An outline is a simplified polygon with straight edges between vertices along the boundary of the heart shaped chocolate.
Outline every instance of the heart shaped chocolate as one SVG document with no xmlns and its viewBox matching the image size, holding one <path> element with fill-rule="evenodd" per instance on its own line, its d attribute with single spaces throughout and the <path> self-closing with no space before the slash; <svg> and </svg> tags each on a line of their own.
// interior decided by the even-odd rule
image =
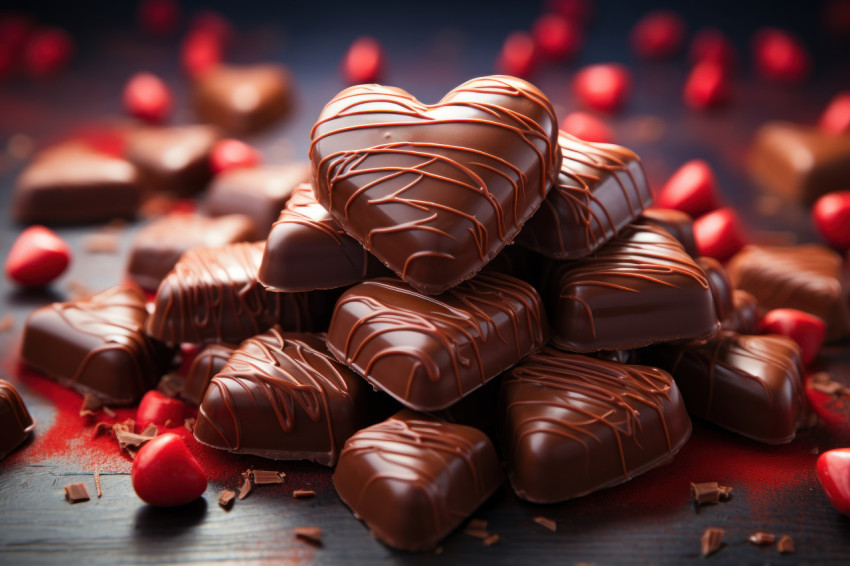
<svg viewBox="0 0 850 566">
<path fill-rule="evenodd" d="M 377 85 L 358 85 L 342 91 L 326 105 L 312 131 L 310 155 L 317 198 L 331 213 L 341 227 L 418 291 L 436 295 L 473 276 L 518 234 L 523 224 L 539 207 L 558 174 L 561 158 L 558 143 L 558 123 L 550 102 L 542 92 L 526 81 L 505 75 L 472 79 L 449 92 L 437 105 L 424 105 L 402 89 Z"/>
</svg>

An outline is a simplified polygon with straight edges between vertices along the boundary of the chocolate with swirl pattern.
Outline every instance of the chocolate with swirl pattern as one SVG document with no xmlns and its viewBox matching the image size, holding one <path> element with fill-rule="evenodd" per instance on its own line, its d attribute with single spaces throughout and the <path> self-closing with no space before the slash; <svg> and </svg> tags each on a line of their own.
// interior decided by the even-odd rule
<svg viewBox="0 0 850 566">
<path fill-rule="evenodd" d="M 538 293 L 528 284 L 505 274 L 486 272 L 438 296 L 427 296 L 417 292 L 404 282 L 393 278 L 379 278 L 366 281 L 347 290 L 338 300 L 328 331 L 328 347 L 335 356 L 363 376 L 375 387 L 386 392 L 409 408 L 424 411 L 436 411 L 450 406 L 529 354 L 541 348 L 548 338 L 548 326 Z"/>
<path fill-rule="evenodd" d="M 91 393 L 109 405 L 129 405 L 138 401 L 145 392 L 155 387 L 173 357 L 173 350 L 142 332 L 148 315 L 143 292 L 133 284 L 124 284 L 106 290 L 88 299 L 47 305 L 32 312 L 26 320 L 21 347 L 21 356 L 28 365 L 65 386 L 84 394 Z"/>
<path fill-rule="evenodd" d="M 0 379 L 0 461 L 27 439 L 36 425 L 17 389 L 10 382 Z"/>
<path fill-rule="evenodd" d="M 247 453 L 280 460 L 294 460 L 307 459 L 326 466 L 333 466 L 346 440 L 358 430 L 369 423 L 367 396 L 371 392 L 366 382 L 328 353 L 323 335 L 302 333 L 285 333 L 276 327 L 243 342 L 210 383 L 200 408 L 194 431 L 195 438 L 204 444 L 237 453 Z"/>
<path fill-rule="evenodd" d="M 517 241 L 522 245 L 554 259 L 573 259 L 583 257 L 597 250 L 616 235 L 652 203 L 653 196 L 638 155 L 618 145 L 585 142 L 561 131 L 558 140 L 562 157 L 560 172 L 557 181 L 540 208 L 521 231 Z"/>
<path fill-rule="evenodd" d="M 567 351 L 586 352 L 635 348 L 657 342 L 711 337 L 719 328 L 711 290 L 706 275 L 673 236 L 657 226 L 636 222 L 600 250 L 582 260 L 561 262 L 552 266 L 547 294 L 550 319 L 553 325 L 553 343 Z"/>
<path fill-rule="evenodd" d="M 385 421 L 358 432 L 349 439 L 341 455 L 333 477 L 334 486 L 341 499 L 369 528 L 374 537 L 388 546 L 409 551 L 425 551 L 433 548 L 493 494 L 504 481 L 503 473 L 493 445 L 484 433 L 472 427 L 449 423 L 409 410 L 403 410 Z"/>
<path fill-rule="evenodd" d="M 511 243 L 545 198 L 558 173 L 561 157 L 557 142 L 557 119 L 548 98 L 532 84 L 512 76 L 490 76 L 473 79 L 453 89 L 437 105 L 424 105 L 402 89 L 377 85 L 357 85 L 342 91 L 325 106 L 312 130 L 310 152 L 317 198 L 347 232 L 419 292 L 436 295 L 472 277 L 506 245 Z"/>
<path fill-rule="evenodd" d="M 657 368 L 623 364 L 565 352 L 548 346 L 512 368 L 503 378 L 499 406 L 504 454 L 512 487 L 521 499 L 537 503 L 554 503 L 577 497 L 624 482 L 646 471 L 671 461 L 690 436 L 692 427 L 683 400 L 670 374 Z"/>
</svg>

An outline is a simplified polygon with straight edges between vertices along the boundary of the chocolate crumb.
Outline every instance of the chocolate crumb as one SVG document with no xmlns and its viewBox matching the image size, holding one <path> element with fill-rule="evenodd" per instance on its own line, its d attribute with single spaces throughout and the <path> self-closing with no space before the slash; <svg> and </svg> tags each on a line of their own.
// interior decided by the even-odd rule
<svg viewBox="0 0 850 566">
<path fill-rule="evenodd" d="M 94 481 L 96 489 L 96 493 L 98 498 L 102 498 L 102 493 L 100 476 L 99 469 L 95 467 L 94 474 Z"/>
<path fill-rule="evenodd" d="M 733 489 L 732 487 L 724 486 L 719 486 L 719 495 L 720 501 L 728 501 L 731 497 L 731 493 Z"/>
<path fill-rule="evenodd" d="M 92 439 L 96 438 L 105 433 L 109 431 L 113 427 L 109 423 L 103 422 L 98 422 L 95 426 L 92 436 Z"/>
<path fill-rule="evenodd" d="M 789 554 L 795 552 L 794 542 L 792 538 L 788 535 L 784 535 L 777 541 L 777 550 L 782 554 Z"/>
<path fill-rule="evenodd" d="M 196 420 L 194 417 L 189 417 L 184 420 L 184 427 L 191 432 L 193 431 Z"/>
<path fill-rule="evenodd" d="M 484 539 L 483 542 L 487 547 L 492 546 L 496 544 L 500 541 L 500 538 L 498 534 L 494 533 Z"/>
<path fill-rule="evenodd" d="M 90 393 L 84 393 L 83 400 L 79 413 L 80 417 L 95 416 L 97 412 L 103 408 L 103 404 L 100 399 Z"/>
<path fill-rule="evenodd" d="M 65 497 L 70 503 L 74 503 L 91 500 L 88 491 L 83 483 L 74 483 L 76 484 L 71 484 L 64 487 Z"/>
<path fill-rule="evenodd" d="M 279 472 L 270 470 L 253 470 L 252 474 L 254 483 L 257 485 L 274 484 L 282 484 L 284 480 Z"/>
<path fill-rule="evenodd" d="M 182 377 L 172 372 L 165 375 L 161 378 L 157 386 L 157 390 L 168 397 L 175 398 L 179 396 L 184 390 L 185 383 Z"/>
<path fill-rule="evenodd" d="M 113 431 L 121 449 L 125 451 L 133 460 L 140 447 L 153 438 L 157 436 L 158 430 L 155 424 L 150 424 L 140 433 L 133 432 L 135 425 L 133 419 L 129 419 L 123 423 L 117 423 L 113 425 Z"/>
<path fill-rule="evenodd" d="M 218 501 L 218 504 L 225 509 L 229 509 L 232 505 L 233 502 L 236 497 L 236 492 L 232 491 L 233 490 L 224 489 L 220 494 Z"/>
<path fill-rule="evenodd" d="M 553 532 L 557 532 L 557 525 L 555 521 L 543 516 L 538 516 L 533 518 L 534 522 L 540 525 Z"/>
<path fill-rule="evenodd" d="M 251 491 L 253 486 L 249 477 L 245 477 L 245 478 L 240 488 L 237 498 L 240 500 L 244 500 L 248 495 Z"/>
<path fill-rule="evenodd" d="M 719 550 L 723 544 L 722 541 L 724 530 L 719 528 L 709 527 L 703 533 L 701 539 L 701 552 L 703 556 L 710 556 Z"/>
<path fill-rule="evenodd" d="M 775 540 L 775 535 L 770 533 L 760 532 L 756 532 L 749 537 L 749 542 L 756 545 L 763 546 L 767 546 L 773 544 Z"/>
<path fill-rule="evenodd" d="M 312 497 L 316 495 L 315 491 L 311 490 L 297 489 L 293 491 L 293 497 L 297 499 L 308 498 Z"/>
<path fill-rule="evenodd" d="M 488 522 L 486 520 L 474 518 L 469 521 L 466 528 L 471 529 L 486 530 Z"/>
<path fill-rule="evenodd" d="M 483 529 L 469 528 L 464 529 L 464 533 L 469 535 L 483 540 L 490 536 L 490 534 L 487 530 Z"/>
<path fill-rule="evenodd" d="M 321 533 L 321 529 L 317 527 L 297 527 L 295 530 L 295 537 L 306 541 L 317 546 L 322 546 Z"/>
<path fill-rule="evenodd" d="M 731 492 L 733 488 L 725 486 L 721 486 L 716 482 L 705 482 L 693 483 L 690 484 L 690 490 L 691 496 L 697 505 L 715 504 L 721 501 L 727 501 L 731 496 Z"/>
<path fill-rule="evenodd" d="M 12 329 L 14 325 L 14 317 L 10 313 L 6 313 L 0 320 L 0 332 L 6 332 Z"/>
</svg>

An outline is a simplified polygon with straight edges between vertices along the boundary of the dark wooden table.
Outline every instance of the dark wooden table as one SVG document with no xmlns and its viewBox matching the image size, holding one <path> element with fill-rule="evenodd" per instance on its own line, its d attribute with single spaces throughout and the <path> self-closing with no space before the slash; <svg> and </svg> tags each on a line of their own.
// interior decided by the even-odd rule
<svg viewBox="0 0 850 566">
<path fill-rule="evenodd" d="M 79 396 L 19 367 L 17 348 L 25 316 L 39 305 L 69 298 L 74 283 L 101 290 L 120 281 L 130 242 L 139 224 L 122 231 L 117 254 L 86 254 L 81 241 L 97 227 L 58 228 L 77 254 L 69 272 L 45 292 L 24 292 L 0 281 L 0 315 L 12 314 L 14 328 L 0 334 L 0 377 L 15 382 L 39 424 L 33 439 L 0 464 L 0 564 L 47 563 L 181 563 L 186 562 L 519 564 L 715 563 L 842 564 L 850 563 L 850 520 L 833 509 L 819 487 L 814 468 L 818 452 L 850 444 L 850 400 L 811 394 L 821 421 L 787 446 L 765 447 L 701 423 L 674 462 L 620 486 L 560 505 L 536 506 L 519 501 L 506 486 L 476 513 L 501 540 L 491 548 L 460 530 L 446 539 L 439 554 L 413 555 L 393 551 L 376 542 L 338 499 L 330 482 L 331 471 L 314 465 L 237 457 L 197 448 L 212 479 L 204 498 L 182 509 L 160 510 L 146 506 L 133 493 L 129 478 L 130 462 L 106 436 L 92 439 L 93 423 L 78 417 Z M 688 17 L 695 28 L 706 22 L 728 30 L 744 49 L 749 32 L 758 24 L 798 25 L 817 57 L 816 76 L 803 87 L 783 89 L 758 82 L 743 59 L 732 106 L 702 115 L 685 109 L 679 93 L 687 68 L 683 57 L 668 63 L 637 63 L 628 54 L 625 37 L 629 23 L 649 5 L 604 2 L 578 62 L 546 65 L 531 79 L 549 95 L 561 116 L 575 107 L 568 80 L 578 64 L 611 60 L 629 63 L 635 72 L 635 95 L 623 113 L 610 119 L 619 142 L 638 151 L 656 188 L 685 160 L 700 156 L 716 168 L 725 200 L 740 210 L 754 239 L 765 241 L 816 241 L 805 210 L 791 203 L 776 203 L 755 191 L 743 168 L 743 157 L 755 127 L 767 118 L 812 122 L 831 95 L 848 85 L 847 44 L 815 34 L 818 11 L 743 11 L 728 1 L 709 13 L 694 7 Z M 386 82 L 406 88 L 428 103 L 438 100 L 445 91 L 471 77 L 491 73 L 500 42 L 509 30 L 527 28 L 537 12 L 535 7 L 495 10 L 482 20 L 483 4 L 474 3 L 451 12 L 452 3 L 438 2 L 439 10 L 420 14 L 412 8 L 383 2 L 381 16 L 343 6 L 266 7 L 268 18 L 255 5 L 231 10 L 240 32 L 229 57 L 236 62 L 278 60 L 290 66 L 297 80 L 298 111 L 287 121 L 267 134 L 250 139 L 271 162 L 306 158 L 310 127 L 324 103 L 345 85 L 337 74 L 338 62 L 350 41 L 362 32 L 378 36 L 388 49 L 389 65 Z M 0 225 L 0 249 L 4 258 L 19 230 L 7 214 L 13 182 L 25 161 L 2 148 L 40 146 L 84 124 L 120 115 L 120 88 L 131 73 L 143 68 L 165 76 L 179 96 L 175 122 L 191 122 L 186 80 L 179 71 L 175 40 L 153 41 L 132 29 L 129 15 L 113 8 L 111 27 L 74 19 L 81 52 L 71 71 L 47 82 L 16 81 L 0 84 L 0 204 L 5 212 Z M 285 471 L 285 484 L 261 487 L 227 512 L 216 504 L 219 490 L 238 486 L 240 472 L 250 467 Z M 828 371 L 834 379 L 850 385 L 850 344 L 834 344 L 825 349 L 814 370 Z M 688 496 L 691 481 L 717 481 L 734 489 L 731 501 L 695 509 Z M 63 485 L 84 481 L 94 496 L 94 469 L 100 473 L 104 496 L 73 505 L 64 502 Z M 756 530 L 794 537 L 796 553 L 780 556 L 775 546 L 757 548 L 746 541 Z M 707 559 L 700 556 L 700 536 L 706 527 L 723 527 L 725 547 Z M 318 548 L 294 538 L 293 530 L 302 526 L 321 526 L 325 543 Z M 532 520 L 541 515 L 557 522 L 558 532 L 550 532 Z M 313 499 L 293 500 L 293 489 L 315 489 Z M 66 5 L 56 17 L 73 17 Z"/>
</svg>

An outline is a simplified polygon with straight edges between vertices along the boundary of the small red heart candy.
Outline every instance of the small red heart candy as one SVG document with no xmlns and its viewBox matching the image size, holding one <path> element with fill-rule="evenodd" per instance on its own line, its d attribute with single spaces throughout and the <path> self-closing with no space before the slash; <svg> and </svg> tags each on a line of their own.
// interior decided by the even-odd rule
<svg viewBox="0 0 850 566">
<path fill-rule="evenodd" d="M 821 130 L 827 133 L 836 135 L 850 132 L 850 91 L 845 91 L 838 94 L 832 99 L 820 118 L 818 125 Z"/>
<path fill-rule="evenodd" d="M 253 147 L 239 140 L 233 139 L 225 139 L 217 141 L 213 148 L 210 155 L 210 165 L 214 175 L 231 169 L 256 167 L 261 161 L 261 157 L 258 151 Z"/>
<path fill-rule="evenodd" d="M 129 114 L 143 121 L 155 124 L 163 122 L 169 115 L 172 109 L 172 95 L 168 86 L 158 77 L 148 72 L 141 72 L 132 76 L 125 86 L 123 94 L 123 101 L 125 109 Z"/>
<path fill-rule="evenodd" d="M 699 254 L 705 256 L 712 257 L 722 262 L 726 260 L 736 253 L 746 244 L 747 240 L 736 212 L 729 207 L 716 210 L 706 214 L 695 220 L 693 226 L 694 237 L 696 241 Z"/>
<path fill-rule="evenodd" d="M 837 448 L 821 453 L 817 461 L 817 475 L 822 487 L 830 501 L 837 510 L 846 515 L 850 516 L 850 448 Z"/>
<path fill-rule="evenodd" d="M 819 197 L 812 209 L 812 217 L 816 228 L 825 241 L 836 248 L 843 250 L 850 249 L 850 191 L 835 191 Z"/>
<path fill-rule="evenodd" d="M 630 94 L 632 81 L 630 72 L 625 66 L 618 64 L 598 64 L 588 66 L 580 70 L 575 76 L 573 82 L 573 89 L 580 102 L 592 109 L 604 112 L 615 112 L 621 108 Z"/>
<path fill-rule="evenodd" d="M 793 84 L 802 82 L 808 75 L 811 65 L 809 54 L 799 39 L 785 31 L 773 28 L 765 28 L 756 33 L 753 43 L 753 51 L 754 63 L 758 73 L 767 80 L 778 83 Z"/>
<path fill-rule="evenodd" d="M 532 27 L 532 35 L 539 52 L 550 59 L 563 60 L 572 58 L 579 50 L 583 41 L 581 29 L 576 22 L 556 13 L 549 13 L 541 16 L 535 21 Z"/>
<path fill-rule="evenodd" d="M 207 486 L 207 477 L 199 462 L 191 453 L 182 438 L 175 434 L 167 433 L 151 439 L 140 449 L 133 462 L 131 474 L 132 485 L 137 495 L 148 504 L 161 507 L 171 507 L 185 504 L 195 500 L 203 494 Z"/>
<path fill-rule="evenodd" d="M 364 36 L 358 38 L 352 43 L 343 60 L 342 73 L 346 81 L 351 84 L 374 83 L 379 81 L 383 73 L 384 63 L 383 50 L 380 43 L 374 37 Z"/>
<path fill-rule="evenodd" d="M 46 77 L 58 73 L 70 62 L 74 51 L 74 42 L 70 35 L 64 30 L 57 28 L 44 28 L 33 34 L 25 48 L 23 56 L 23 67 L 30 76 L 37 77 Z"/>
<path fill-rule="evenodd" d="M 180 19 L 180 8 L 178 3 L 174 0 L 143 0 L 139 4 L 137 13 L 137 17 L 140 25 L 143 30 L 152 35 L 157 35 L 161 36 L 168 35 L 174 32 Z"/>
<path fill-rule="evenodd" d="M 69 265 L 71 258 L 71 250 L 67 243 L 54 232 L 44 226 L 36 225 L 27 228 L 21 233 L 13 244 L 6 261 L 5 267 L 7 276 L 12 280 L 22 285 L 32 287 L 41 287 L 47 285 L 61 275 Z"/>
<path fill-rule="evenodd" d="M 523 31 L 517 31 L 508 35 L 503 44 L 496 63 L 497 70 L 502 73 L 522 78 L 528 78 L 534 71 L 537 65 L 538 55 L 534 40 L 530 34 Z"/>
<path fill-rule="evenodd" d="M 759 324 L 759 329 L 761 333 L 779 334 L 792 339 L 799 345 L 802 351 L 802 363 L 807 367 L 817 356 L 824 341 L 826 330 L 825 322 L 821 318 L 796 309 L 786 308 L 779 308 L 768 311 L 762 318 Z"/>
<path fill-rule="evenodd" d="M 664 10 L 658 10 L 649 13 L 639 19 L 631 31 L 630 40 L 632 48 L 638 56 L 648 59 L 663 59 L 675 55 L 681 47 L 686 33 L 686 26 L 682 17 L 675 12 Z"/>
<path fill-rule="evenodd" d="M 223 52 L 223 46 L 221 40 L 213 32 L 198 31 L 189 33 L 181 46 L 180 54 L 182 66 L 190 77 L 198 77 L 216 67 L 222 62 Z"/>
<path fill-rule="evenodd" d="M 684 163 L 667 181 L 657 196 L 656 203 L 657 207 L 675 209 L 686 213 L 695 218 L 718 208 L 719 204 L 718 190 L 713 170 L 707 162 L 697 159 Z"/>
<path fill-rule="evenodd" d="M 726 70 L 730 72 L 734 69 L 737 57 L 735 48 L 731 41 L 723 32 L 713 28 L 706 28 L 697 32 L 691 42 L 689 53 L 690 62 L 695 65 L 699 63 L 709 61 L 720 65 Z"/>
<path fill-rule="evenodd" d="M 722 65 L 711 61 L 703 61 L 694 66 L 687 77 L 683 92 L 683 96 L 687 105 L 696 110 L 703 110 L 719 106 L 728 101 L 730 94 L 730 83 L 727 72 Z"/>
<path fill-rule="evenodd" d="M 149 424 L 153 424 L 172 428 L 182 426 L 190 413 L 189 407 L 180 400 L 167 396 L 156 390 L 151 390 L 146 393 L 141 400 L 137 410 L 136 423 L 143 429 Z"/>
<path fill-rule="evenodd" d="M 576 111 L 565 116 L 561 123 L 561 130 L 587 142 L 598 143 L 613 143 L 615 138 L 613 133 L 609 127 L 600 119 L 586 112 Z"/>
</svg>

